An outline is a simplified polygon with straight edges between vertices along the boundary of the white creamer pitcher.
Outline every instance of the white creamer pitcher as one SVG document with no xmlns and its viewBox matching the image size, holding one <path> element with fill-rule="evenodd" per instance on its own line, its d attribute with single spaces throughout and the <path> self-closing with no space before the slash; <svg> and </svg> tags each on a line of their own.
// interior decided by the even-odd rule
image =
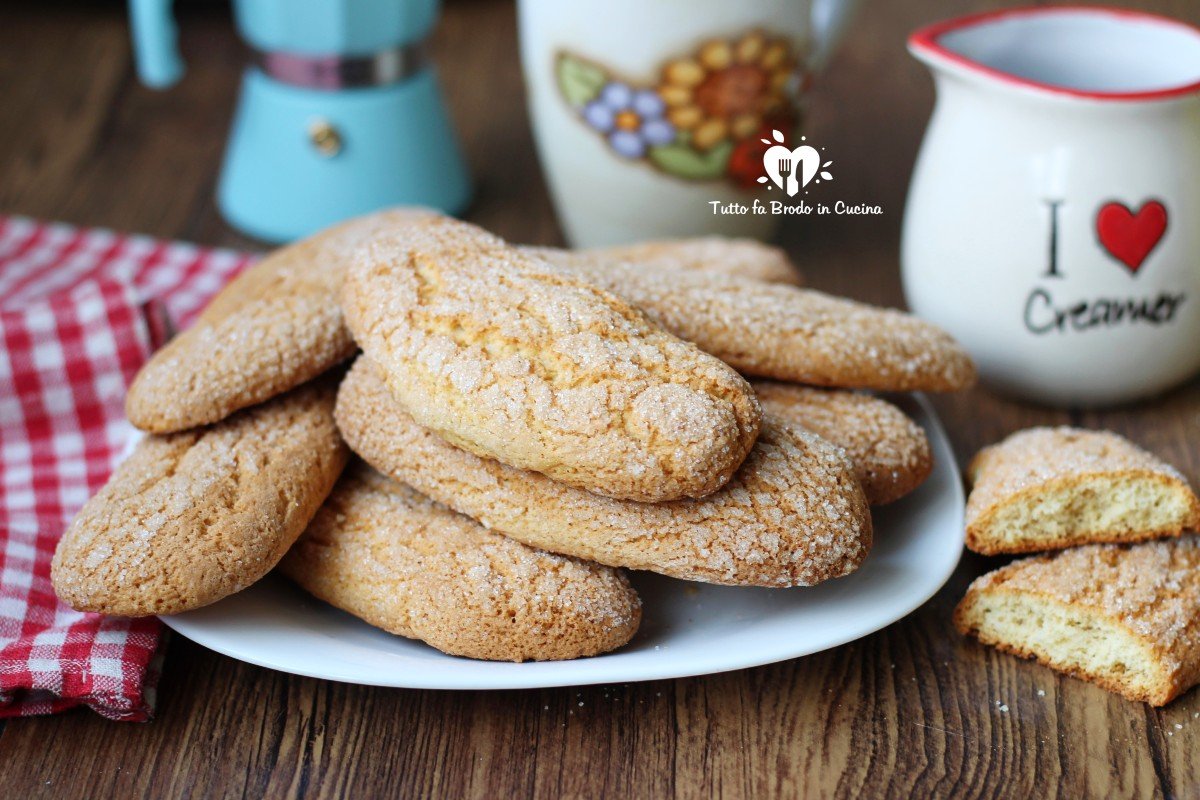
<svg viewBox="0 0 1200 800">
<path fill-rule="evenodd" d="M 1167 18 L 1113 9 L 1046 7 L 988 13 L 931 25 L 909 38 L 910 52 L 933 70 L 938 98 L 910 188 L 904 226 L 902 255 L 904 291 L 912 311 L 947 328 L 975 355 L 985 379 L 1003 391 L 1056 405 L 1104 405 L 1150 396 L 1192 377 L 1200 368 L 1200 29 Z"/>
</svg>

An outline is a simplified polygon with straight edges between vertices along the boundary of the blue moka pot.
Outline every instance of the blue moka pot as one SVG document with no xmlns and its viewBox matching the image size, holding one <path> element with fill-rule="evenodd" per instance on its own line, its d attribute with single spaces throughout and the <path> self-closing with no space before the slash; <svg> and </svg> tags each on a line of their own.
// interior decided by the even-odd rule
<svg viewBox="0 0 1200 800">
<path fill-rule="evenodd" d="M 439 0 L 234 0 L 237 27 L 254 52 L 254 62 L 246 70 L 218 187 L 218 207 L 231 225 L 257 238 L 280 243 L 303 236 L 344 219 L 391 205 L 424 205 L 455 214 L 464 209 L 470 194 L 469 181 L 432 67 L 425 58 L 423 44 L 437 18 Z M 169 0 L 130 0 L 133 38 L 139 76 L 149 87 L 164 88 L 176 82 L 183 72 Z"/>
</svg>

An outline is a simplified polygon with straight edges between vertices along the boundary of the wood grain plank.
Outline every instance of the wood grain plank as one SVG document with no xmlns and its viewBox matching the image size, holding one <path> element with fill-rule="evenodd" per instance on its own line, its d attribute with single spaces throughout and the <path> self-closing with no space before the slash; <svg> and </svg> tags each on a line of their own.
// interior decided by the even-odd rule
<svg viewBox="0 0 1200 800">
<path fill-rule="evenodd" d="M 19 200 L 60 198 L 71 191 L 90 154 L 99 149 L 116 100 L 126 84 L 129 61 L 126 35 L 121 23 L 110 14 L 61 13 L 52 15 L 20 16 L 4 20 L 5 46 L 0 49 L 0 74 L 36 76 L 36 80 L 8 80 L 5 84 L 5 102 L 0 105 L 0 147 L 5 154 L 6 167 L 0 190 L 0 206 L 11 207 Z M 73 60 L 91 65 L 89 71 L 63 69 L 60 60 L 69 52 Z M 52 37 L 57 40 L 52 47 L 39 46 Z"/>
<path fill-rule="evenodd" d="M 1168 393 L 1154 402 L 1137 406 L 1135 414 L 1126 408 L 1080 413 L 1080 424 L 1085 427 L 1114 430 L 1176 465 L 1188 478 L 1194 487 L 1200 484 L 1200 382 L 1194 382 Z M 1159 782 L 1169 787 L 1192 787 L 1200 793 L 1200 700 L 1200 691 L 1194 690 L 1165 709 L 1144 709 L 1146 740 L 1155 759 Z"/>
<path fill-rule="evenodd" d="M 0 180 L 0 210 L 166 236 L 181 234 L 195 209 L 209 200 L 232 106 L 233 89 L 238 79 L 240 46 L 228 35 L 228 19 L 206 11 L 184 15 L 184 53 L 192 57 L 189 71 L 179 85 L 163 93 L 138 86 L 133 76 L 125 18 L 113 7 L 69 6 L 50 12 L 10 16 L 1 24 L 6 41 L 0 50 L 13 78 L 6 80 L 6 102 L 0 105 L 0 140 L 14 165 Z M 8 102 L 8 87 L 13 87 L 16 102 Z"/>
<path fill-rule="evenodd" d="M 968 555 L 943 591 L 907 619 L 861 641 L 803 659 L 730 674 L 641 684 L 487 693 L 390 690 L 298 678 L 235 662 L 175 636 L 169 651 L 157 720 L 147 725 L 114 725 L 86 712 L 8 722 L 0 731 L 0 795 L 19 797 L 171 796 L 226 797 L 459 796 L 464 797 L 727 796 L 936 797 L 1111 797 L 1188 796 L 1200 792 L 1200 692 L 1158 712 L 960 638 L 950 629 L 950 612 L 971 579 L 1004 561 Z M 186 9 L 182 29 L 189 76 L 169 93 L 150 92 L 132 81 L 122 19 L 115 7 L 24 5 L 0 8 L 0 77 L 8 102 L 0 105 L 0 209 L 219 244 L 254 246 L 221 222 L 211 197 L 240 71 L 240 49 L 223 9 Z M 928 75 L 903 52 L 903 33 L 926 20 L 1003 3 L 913 0 L 872 5 L 810 100 L 809 131 L 836 153 L 837 177 L 828 197 L 885 205 L 884 218 L 790 219 L 779 238 L 821 288 L 889 305 L 902 305 L 896 251 L 907 179 L 933 98 Z M 478 184 L 470 218 L 516 241 L 561 242 L 534 150 L 521 88 L 512 3 L 458 0 L 449 3 L 433 46 L 445 91 Z M 980 447 L 1028 425 L 1072 422 L 1113 428 L 1160 452 L 1200 482 L 1200 388 L 1195 384 L 1148 405 L 1093 414 L 1052 411 L 997 397 L 984 389 L 934 400 L 962 464 Z M 1186 0 L 1145 0 L 1137 5 L 1200 21 L 1200 10 Z"/>
</svg>

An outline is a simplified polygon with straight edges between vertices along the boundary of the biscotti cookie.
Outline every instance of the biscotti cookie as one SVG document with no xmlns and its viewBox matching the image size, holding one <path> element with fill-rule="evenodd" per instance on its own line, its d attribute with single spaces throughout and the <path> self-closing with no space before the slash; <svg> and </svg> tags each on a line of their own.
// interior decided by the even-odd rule
<svg viewBox="0 0 1200 800">
<path fill-rule="evenodd" d="M 956 628 L 1004 651 L 1035 659 L 1052 668 L 1092 682 L 1128 698 L 1162 706 L 1200 681 L 1200 540 L 1190 534 L 1180 539 L 1131 545 L 1088 545 L 1054 554 L 1023 559 L 976 579 L 954 613 Z"/>
<path fill-rule="evenodd" d="M 753 381 L 752 385 L 765 413 L 810 431 L 845 450 L 869 502 L 873 505 L 889 504 L 915 490 L 930 474 L 933 463 L 928 442 L 923 430 L 897 407 L 886 401 L 870 395 L 840 390 L 819 389 L 769 381 Z"/>
<path fill-rule="evenodd" d="M 594 248 L 585 252 L 600 259 L 635 263 L 647 268 L 670 271 L 681 270 L 700 270 L 770 282 L 784 283 L 798 286 L 803 283 L 801 273 L 781 249 L 751 239 L 709 236 L 703 237 L 650 241 L 627 245 Z"/>
<path fill-rule="evenodd" d="M 1182 475 L 1174 468 L 1114 433 L 1061 427 L 1025 429 L 980 452 L 971 463 L 967 474 L 972 485 L 966 508 L 967 546 L 978 553 L 989 554 L 1034 552 L 1096 542 L 1131 542 L 1177 535 L 1200 524 L 1200 503 Z"/>
<path fill-rule="evenodd" d="M 538 548 L 621 567 L 649 570 L 677 578 L 731 585 L 789 586 L 810 585 L 855 571 L 870 548 L 872 530 L 868 505 L 841 450 L 812 434 L 764 419 L 763 429 L 747 460 L 723 489 L 702 499 L 651 504 L 607 498 L 554 481 L 539 473 L 518 469 L 460 450 L 417 424 L 393 399 L 364 356 L 357 361 L 340 388 L 336 414 L 339 426 L 351 447 L 374 467 L 493 529 Z"/>
<path fill-rule="evenodd" d="M 365 244 L 353 258 L 342 293 L 346 321 L 362 349 L 379 365 L 392 395 L 418 422 L 467 450 L 608 496 L 647 501 L 662 501 L 711 493 L 725 483 L 749 450 L 758 432 L 759 408 L 750 386 L 730 367 L 660 329 L 624 301 L 473 226 L 446 217 L 426 217 L 391 227 Z"/>
<path fill-rule="evenodd" d="M 359 463 L 350 467 L 300 539 L 280 563 L 280 571 L 315 596 L 389 632 L 421 640 L 446 653 L 480 659 L 515 661 L 572 659 L 610 651 L 628 642 L 637 630 L 641 613 L 639 597 L 619 570 L 537 550 L 496 533 Z"/>
<path fill-rule="evenodd" d="M 899 391 L 957 391 L 971 386 L 976 376 L 974 364 L 963 348 L 939 327 L 897 310 L 880 308 L 796 287 L 698 271 L 667 273 L 598 258 L 588 253 L 537 249 L 541 256 L 629 301 L 673 334 L 693 343 L 747 375 L 821 386 Z"/>
<path fill-rule="evenodd" d="M 349 456 L 333 422 L 334 383 L 328 376 L 208 427 L 173 434 L 147 436 L 117 469 L 102 490 L 85 504 L 60 540 L 52 564 L 52 581 L 58 597 L 75 609 L 122 616 L 173 614 L 204 606 L 249 586 L 271 570 L 303 530 L 332 487 Z"/>
<path fill-rule="evenodd" d="M 157 433 L 173 432 L 215 422 L 240 409 L 257 404 L 309 380 L 351 356 L 357 348 L 343 323 L 338 294 L 348 254 L 361 240 L 379 228 L 416 215 L 432 213 L 419 209 L 395 209 L 363 217 L 337 226 L 272 253 L 229 283 L 208 305 L 195 324 L 158 351 L 139 371 L 126 398 L 126 413 L 133 425 Z"/>
</svg>

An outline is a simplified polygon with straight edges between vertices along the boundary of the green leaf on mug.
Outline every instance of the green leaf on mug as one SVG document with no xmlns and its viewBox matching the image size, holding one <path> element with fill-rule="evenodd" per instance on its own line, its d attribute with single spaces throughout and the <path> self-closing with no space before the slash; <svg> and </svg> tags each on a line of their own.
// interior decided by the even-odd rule
<svg viewBox="0 0 1200 800">
<path fill-rule="evenodd" d="M 724 174 L 733 148 L 732 141 L 724 141 L 705 152 L 700 152 L 684 144 L 671 144 L 651 148 L 648 152 L 648 159 L 665 173 L 692 180 L 705 180 L 719 178 Z"/>
<path fill-rule="evenodd" d="M 608 79 L 602 68 L 565 53 L 559 56 L 556 67 L 556 74 L 560 90 L 569 104 L 575 107 L 580 107 L 596 98 Z"/>
</svg>

